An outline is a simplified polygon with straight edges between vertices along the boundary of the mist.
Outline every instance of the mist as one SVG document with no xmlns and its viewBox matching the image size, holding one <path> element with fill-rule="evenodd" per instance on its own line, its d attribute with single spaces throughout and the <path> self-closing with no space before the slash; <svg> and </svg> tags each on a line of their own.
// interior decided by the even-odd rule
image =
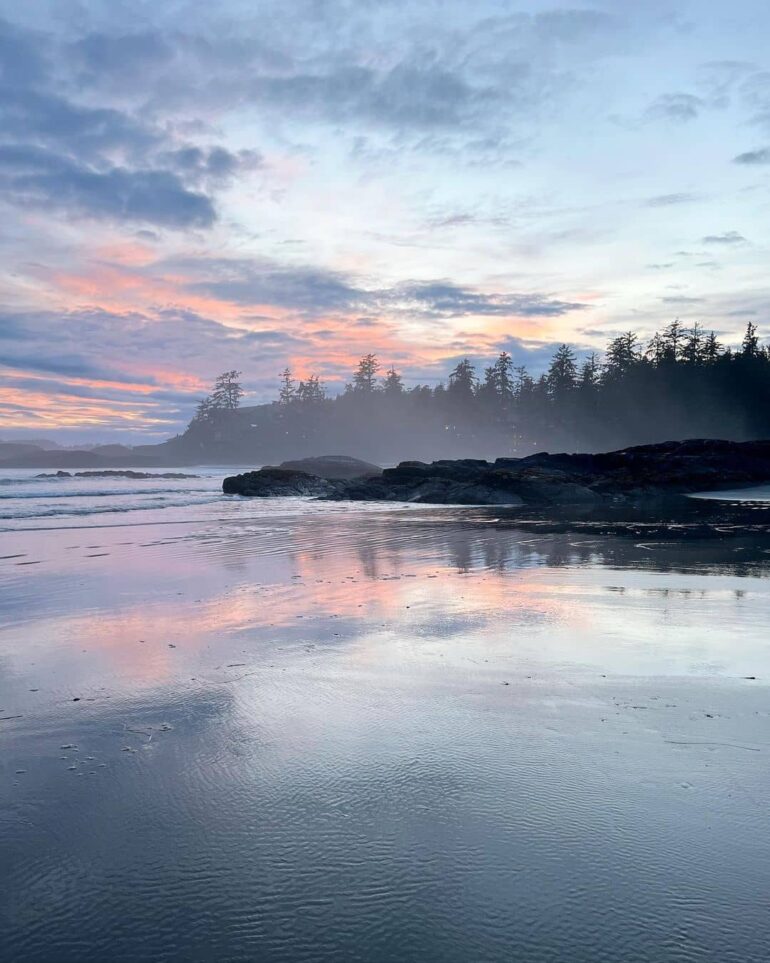
<svg viewBox="0 0 770 963">
<path fill-rule="evenodd" d="M 593 354 L 579 362 L 575 351 L 566 343 L 557 349 L 547 371 L 535 379 L 504 352 L 481 373 L 466 358 L 448 373 L 446 383 L 405 389 L 396 370 L 382 371 L 374 354 L 362 358 L 343 394 L 329 398 L 317 377 L 298 382 L 286 368 L 275 403 L 240 407 L 239 371 L 229 372 L 219 378 L 212 395 L 202 401 L 186 432 L 163 446 L 183 459 L 262 464 L 329 453 L 345 453 L 384 465 L 399 461 L 527 455 L 536 450 L 599 451 L 689 437 L 711 437 L 743 441 L 770 436 L 770 352 L 760 344 L 755 325 L 749 324 L 741 344 L 727 348 L 698 325 L 686 329 L 676 320 L 644 344 L 633 331 L 613 338 L 602 356 Z"/>
</svg>

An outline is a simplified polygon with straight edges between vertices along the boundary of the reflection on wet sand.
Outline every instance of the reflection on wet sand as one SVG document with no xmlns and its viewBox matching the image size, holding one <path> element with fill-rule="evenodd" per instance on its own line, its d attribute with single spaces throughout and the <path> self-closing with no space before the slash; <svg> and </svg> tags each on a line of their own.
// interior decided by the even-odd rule
<svg viewBox="0 0 770 963">
<path fill-rule="evenodd" d="M 0 913 L 7 957 L 16 961 L 97 959 L 422 960 L 736 960 L 762 960 L 770 848 L 766 807 L 767 697 L 770 553 L 760 538 L 669 540 L 532 532 L 489 510 L 337 511 L 332 514 L 155 527 L 131 539 L 124 529 L 18 533 L 14 543 L 40 564 L 21 571 L 5 560 L 0 638 L 0 859 L 6 870 Z"/>
<path fill-rule="evenodd" d="M 459 519 L 442 512 L 421 515 L 337 518 L 287 519 L 222 533 L 195 529 L 148 539 L 139 548 L 106 529 L 100 539 L 111 561 L 96 560 L 60 550 L 61 534 L 47 532 L 35 580 L 25 575 L 24 592 L 9 579 L 8 634 L 23 635 L 28 646 L 31 622 L 39 642 L 55 651 L 66 646 L 110 656 L 113 670 L 150 682 L 173 676 L 177 656 L 167 645 L 182 645 L 188 653 L 209 644 L 215 636 L 291 627 L 300 632 L 299 620 L 339 619 L 341 624 L 372 622 L 400 623 L 436 617 L 445 633 L 453 622 L 516 619 L 562 621 L 572 632 L 595 623 L 598 599 L 608 595 L 694 598 L 701 606 L 716 593 L 741 597 L 747 590 L 740 578 L 765 578 L 770 570 L 770 551 L 757 539 L 637 542 L 632 538 L 579 538 L 572 534 L 538 535 L 499 524 L 498 517 L 472 511 Z M 650 585 L 633 572 L 689 576 L 687 583 Z M 626 573 L 627 584 L 616 585 L 601 573 L 611 569 Z M 136 648 L 151 639 L 164 641 L 165 647 Z M 560 569 L 569 570 L 568 579 L 557 575 Z"/>
</svg>

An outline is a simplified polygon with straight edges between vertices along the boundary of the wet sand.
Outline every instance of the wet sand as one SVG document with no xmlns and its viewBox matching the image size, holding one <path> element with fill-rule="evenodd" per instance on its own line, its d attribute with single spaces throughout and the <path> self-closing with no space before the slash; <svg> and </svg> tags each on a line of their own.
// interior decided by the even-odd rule
<svg viewBox="0 0 770 963">
<path fill-rule="evenodd" d="M 153 960 L 368 961 L 765 961 L 768 957 L 767 893 L 770 889 L 770 717 L 770 552 L 754 538 L 676 542 L 526 531 L 494 511 L 396 508 L 371 512 L 331 505 L 312 514 L 184 522 L 5 532 L 0 547 L 0 866 L 0 959 L 17 961 Z"/>
</svg>

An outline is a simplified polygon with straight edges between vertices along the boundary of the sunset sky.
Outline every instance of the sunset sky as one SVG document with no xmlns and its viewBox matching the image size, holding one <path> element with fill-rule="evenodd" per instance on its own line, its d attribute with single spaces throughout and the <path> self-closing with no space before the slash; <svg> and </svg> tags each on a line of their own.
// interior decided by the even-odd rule
<svg viewBox="0 0 770 963">
<path fill-rule="evenodd" d="M 74 440 L 153 440 L 178 432 L 218 371 L 240 368 L 250 404 L 275 398 L 278 372 L 288 363 L 300 376 L 315 373 L 338 391 L 358 356 L 370 350 L 405 373 L 405 383 L 436 382 L 466 353 L 481 365 L 504 348 L 536 372 L 561 340 L 587 351 L 628 327 L 645 334 L 675 317 L 715 328 L 728 343 L 753 319 L 767 337 L 770 299 L 770 6 L 766 0 L 671 0 L 571 2 L 309 0 L 192 2 L 181 0 L 0 0 L 0 438 L 32 436 Z"/>
</svg>

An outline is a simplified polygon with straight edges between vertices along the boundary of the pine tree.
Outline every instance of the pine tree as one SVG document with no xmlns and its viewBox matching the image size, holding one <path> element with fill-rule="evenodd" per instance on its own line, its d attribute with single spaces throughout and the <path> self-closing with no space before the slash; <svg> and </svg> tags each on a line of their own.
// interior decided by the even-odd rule
<svg viewBox="0 0 770 963">
<path fill-rule="evenodd" d="M 759 338 L 757 334 L 757 326 L 749 320 L 741 347 L 741 354 L 745 357 L 756 357 L 759 353 Z"/>
<path fill-rule="evenodd" d="M 577 381 L 577 370 L 575 354 L 571 347 L 566 344 L 561 344 L 557 350 L 551 362 L 546 378 L 548 390 L 553 397 L 559 397 L 575 388 Z"/>
<path fill-rule="evenodd" d="M 663 338 L 660 333 L 656 331 L 649 343 L 645 352 L 645 358 L 655 365 L 661 364 L 664 360 L 666 356 L 666 345 Z"/>
<path fill-rule="evenodd" d="M 677 318 L 663 331 L 662 340 L 664 348 L 664 360 L 679 361 L 682 348 L 686 335 L 685 330 Z"/>
<path fill-rule="evenodd" d="M 391 398 L 398 397 L 404 394 L 404 390 L 401 376 L 396 371 L 392 365 L 391 368 L 387 371 L 386 376 L 383 380 L 383 390 L 386 397 Z"/>
<path fill-rule="evenodd" d="M 373 395 L 377 389 L 376 378 L 380 365 L 374 354 L 369 353 L 360 360 L 357 368 L 354 373 L 351 389 L 353 393 L 365 395 Z"/>
<path fill-rule="evenodd" d="M 290 369 L 287 366 L 281 374 L 281 387 L 279 393 L 278 403 L 285 406 L 290 404 L 297 398 L 297 388 Z"/>
<path fill-rule="evenodd" d="M 214 407 L 210 396 L 206 396 L 197 404 L 195 414 L 193 418 L 193 423 L 199 424 L 203 424 L 207 422 L 211 419 L 212 411 Z"/>
<path fill-rule="evenodd" d="M 590 391 L 594 390 L 598 387 L 600 375 L 600 364 L 598 356 L 594 351 L 586 359 L 581 368 L 579 380 L 579 385 L 582 389 Z"/>
<path fill-rule="evenodd" d="M 703 361 L 707 364 L 714 364 L 719 358 L 722 351 L 722 346 L 717 339 L 714 331 L 711 331 L 706 337 L 703 345 L 702 354 Z"/>
<path fill-rule="evenodd" d="M 489 366 L 484 369 L 484 380 L 479 389 L 485 396 L 493 400 L 497 393 L 496 388 L 496 374 L 494 366 Z"/>
<path fill-rule="evenodd" d="M 640 359 L 637 335 L 631 331 L 612 339 L 608 344 L 605 356 L 604 370 L 605 378 L 609 380 L 616 380 L 623 377 Z"/>
<path fill-rule="evenodd" d="M 306 405 L 318 405 L 326 399 L 326 388 L 316 375 L 312 375 L 305 381 L 300 381 L 296 393 L 296 399 L 300 402 Z"/>
<path fill-rule="evenodd" d="M 513 369 L 513 364 L 511 356 L 506 352 L 501 352 L 491 369 L 491 381 L 495 394 L 504 401 L 510 400 L 513 396 L 514 392 Z"/>
<path fill-rule="evenodd" d="M 213 407 L 222 410 L 234 410 L 238 408 L 244 392 L 239 382 L 241 372 L 234 370 L 223 373 L 217 377 L 211 398 Z"/>
<path fill-rule="evenodd" d="M 448 394 L 456 399 L 462 399 L 466 400 L 473 397 L 476 387 L 477 381 L 475 373 L 475 369 L 469 359 L 465 358 L 452 371 L 449 376 Z"/>
<path fill-rule="evenodd" d="M 532 378 L 527 371 L 526 366 L 522 365 L 515 368 L 514 395 L 519 398 L 530 393 L 534 387 L 534 383 Z"/>
<path fill-rule="evenodd" d="M 485 370 L 483 386 L 479 387 L 473 364 L 466 357 L 450 373 L 448 387 L 419 385 L 405 392 L 401 377 L 392 365 L 382 378 L 376 377 L 379 366 L 373 353 L 362 358 L 346 397 L 329 399 L 317 375 L 296 383 L 288 367 L 282 374 L 279 404 L 292 406 L 265 414 L 258 405 L 249 421 L 227 417 L 243 396 L 237 371 L 226 372 L 217 379 L 214 392 L 199 402 L 191 424 L 197 446 L 240 441 L 249 430 L 260 451 L 286 445 L 286 434 L 292 434 L 292 444 L 310 445 L 352 430 L 362 439 L 382 425 L 393 426 L 393 446 L 419 438 L 432 453 L 486 456 L 493 451 L 527 450 L 543 444 L 585 443 L 595 450 L 679 437 L 733 437 L 738 429 L 745 437 L 766 438 L 770 432 L 770 350 L 760 342 L 756 324 L 749 323 L 739 348 L 722 347 L 713 331 L 706 334 L 698 323 L 686 330 L 677 320 L 651 339 L 643 355 L 633 331 L 611 338 L 602 363 L 594 353 L 578 366 L 572 347 L 560 345 L 546 373 L 533 379 L 524 366 L 514 367 L 505 351 Z M 403 398 L 397 405 L 386 399 Z M 403 410 L 404 419 L 392 417 Z"/>
<path fill-rule="evenodd" d="M 704 344 L 704 339 L 702 326 L 696 322 L 686 335 L 685 341 L 681 350 L 681 360 L 688 364 L 695 364 L 699 363 L 703 360 L 702 355 Z"/>
</svg>

